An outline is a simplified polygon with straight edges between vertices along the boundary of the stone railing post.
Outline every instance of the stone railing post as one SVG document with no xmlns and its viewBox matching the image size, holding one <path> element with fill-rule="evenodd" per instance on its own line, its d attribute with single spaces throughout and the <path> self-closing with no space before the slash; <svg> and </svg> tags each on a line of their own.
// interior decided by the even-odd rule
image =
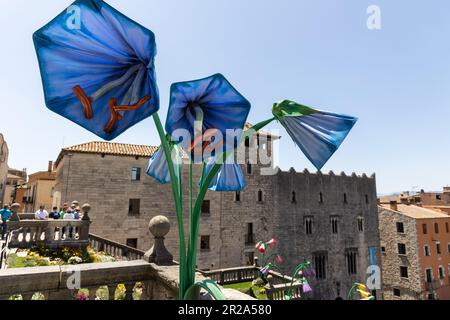
<svg viewBox="0 0 450 320">
<path fill-rule="evenodd" d="M 156 216 L 150 221 L 149 226 L 150 231 L 154 237 L 154 244 L 152 248 L 144 254 L 144 260 L 148 262 L 157 264 L 158 265 L 173 265 L 173 255 L 169 252 L 165 246 L 164 241 L 164 237 L 169 233 L 170 229 L 170 222 L 167 217 L 163 216 Z"/>
<path fill-rule="evenodd" d="M 91 206 L 87 203 L 82 206 L 83 215 L 82 220 L 82 226 L 80 227 L 79 234 L 79 239 L 82 240 L 89 240 L 89 227 L 91 222 L 90 218 L 88 214 L 90 212 L 91 208 Z"/>
</svg>

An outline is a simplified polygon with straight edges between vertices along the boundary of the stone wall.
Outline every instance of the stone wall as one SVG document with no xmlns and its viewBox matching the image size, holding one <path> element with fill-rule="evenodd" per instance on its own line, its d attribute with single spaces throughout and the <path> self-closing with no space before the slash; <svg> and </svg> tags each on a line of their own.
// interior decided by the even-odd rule
<svg viewBox="0 0 450 320">
<path fill-rule="evenodd" d="M 384 299 L 389 300 L 399 299 L 406 300 L 416 300 L 422 298 L 422 289 L 421 285 L 422 281 L 422 272 L 420 271 L 417 234 L 417 228 L 415 219 L 391 210 L 379 207 L 379 220 L 382 227 L 380 228 L 381 246 L 385 248 L 385 252 L 382 255 L 383 283 L 384 287 Z M 402 243 L 406 245 L 406 255 L 398 255 L 398 243 Z M 408 267 L 408 278 L 402 278 L 400 275 L 400 266 L 404 266 Z M 404 233 L 397 232 L 397 222 L 403 223 L 404 227 Z M 400 297 L 394 296 L 394 289 L 400 289 Z"/>
<path fill-rule="evenodd" d="M 315 298 L 328 299 L 334 299 L 339 296 L 345 298 L 349 290 L 356 281 L 365 283 L 368 276 L 366 272 L 370 264 L 369 253 L 369 247 L 374 247 L 377 253 L 377 259 L 376 263 L 380 264 L 380 258 L 378 224 L 376 196 L 376 185 L 374 177 L 337 175 L 333 173 L 326 175 L 322 174 L 298 173 L 293 170 L 289 172 L 280 172 L 275 178 L 276 195 L 275 202 L 276 213 L 274 228 L 275 236 L 279 241 L 283 256 L 290 257 L 283 268 L 285 272 L 291 271 L 297 264 L 306 260 L 314 262 L 313 255 L 317 252 L 327 257 L 326 272 L 326 279 L 318 281 L 313 281 L 312 285 L 315 290 Z M 357 252 L 357 259 L 356 274 L 349 275 L 347 264 L 346 253 L 349 249 Z M 306 235 L 304 217 L 311 217 L 313 221 L 312 234 Z M 331 218 L 337 218 L 338 222 L 337 234 L 332 232 Z M 358 231 L 358 217 L 363 218 L 363 231 Z M 294 191 L 296 202 L 292 201 Z M 319 200 L 322 193 L 322 201 Z"/>
</svg>

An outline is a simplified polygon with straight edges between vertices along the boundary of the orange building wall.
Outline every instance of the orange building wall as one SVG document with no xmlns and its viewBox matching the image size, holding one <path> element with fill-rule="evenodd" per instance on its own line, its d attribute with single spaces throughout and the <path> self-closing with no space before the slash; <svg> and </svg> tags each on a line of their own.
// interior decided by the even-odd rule
<svg viewBox="0 0 450 320">
<path fill-rule="evenodd" d="M 431 268 L 432 270 L 433 280 L 439 280 L 439 285 L 440 288 L 435 291 L 438 300 L 450 300 L 450 278 L 449 274 L 450 270 L 450 253 L 448 247 L 450 243 L 450 217 L 448 218 L 416 219 L 417 227 L 419 260 L 421 276 L 424 295 L 424 299 L 427 299 L 426 284 L 426 269 Z M 439 274 L 438 267 L 440 266 L 444 267 L 444 279 L 439 279 Z M 425 245 L 429 246 L 431 255 L 429 257 L 425 256 Z M 440 256 L 437 254 L 436 243 L 440 242 L 441 252 Z M 436 234 L 434 224 L 438 222 L 439 229 L 439 233 Z M 427 224 L 427 234 L 423 234 L 423 224 Z M 446 229 L 446 222 L 448 225 L 449 230 Z"/>
</svg>

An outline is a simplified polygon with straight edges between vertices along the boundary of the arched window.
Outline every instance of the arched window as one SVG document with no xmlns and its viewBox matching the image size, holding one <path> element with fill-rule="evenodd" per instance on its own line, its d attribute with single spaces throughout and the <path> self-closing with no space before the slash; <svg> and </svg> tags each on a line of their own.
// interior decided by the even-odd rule
<svg viewBox="0 0 450 320">
<path fill-rule="evenodd" d="M 264 191 L 260 190 L 258 192 L 258 202 L 262 202 L 263 200 L 263 192 Z"/>
</svg>

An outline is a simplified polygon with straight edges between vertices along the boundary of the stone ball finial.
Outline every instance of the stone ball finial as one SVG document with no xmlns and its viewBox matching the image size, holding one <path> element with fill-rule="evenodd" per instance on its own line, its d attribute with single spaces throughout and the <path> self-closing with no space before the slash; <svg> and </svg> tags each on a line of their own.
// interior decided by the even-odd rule
<svg viewBox="0 0 450 320">
<path fill-rule="evenodd" d="M 84 205 L 83 203 L 82 209 L 83 213 L 89 213 L 91 209 L 91 205 L 87 203 L 85 203 Z"/>
<path fill-rule="evenodd" d="M 164 216 L 154 216 L 156 217 L 152 218 L 149 224 L 149 228 L 150 232 L 154 235 L 155 238 L 163 238 L 169 233 L 170 229 L 170 222 L 168 218 Z"/>
<path fill-rule="evenodd" d="M 14 203 L 10 206 L 11 210 L 16 211 L 18 211 L 20 209 L 21 205 L 18 203 Z"/>
<path fill-rule="evenodd" d="M 88 213 L 89 213 L 91 209 L 91 205 L 87 203 L 83 205 L 81 209 L 82 209 L 83 213 L 83 215 L 82 220 L 85 221 L 90 221 L 90 218 Z"/>
</svg>

